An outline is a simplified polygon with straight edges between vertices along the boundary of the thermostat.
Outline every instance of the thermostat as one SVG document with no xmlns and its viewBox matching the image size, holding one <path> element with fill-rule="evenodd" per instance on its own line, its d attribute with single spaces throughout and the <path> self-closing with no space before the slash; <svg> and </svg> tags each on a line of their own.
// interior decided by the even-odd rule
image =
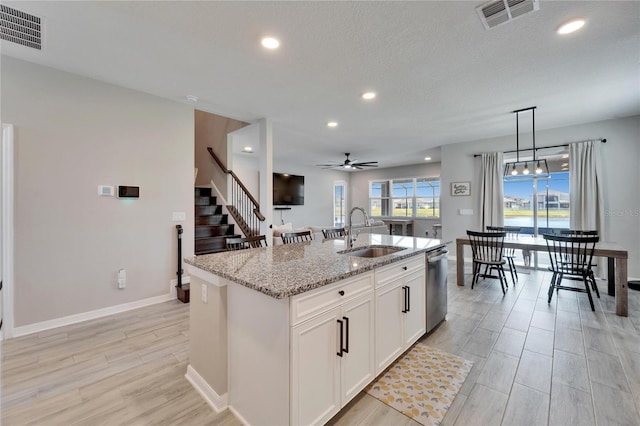
<svg viewBox="0 0 640 426">
<path fill-rule="evenodd" d="M 118 186 L 118 198 L 139 198 L 139 187 L 137 186 Z"/>
<path fill-rule="evenodd" d="M 98 188 L 98 195 L 105 196 L 114 196 L 114 188 L 113 186 L 103 185 L 99 185 Z"/>
</svg>

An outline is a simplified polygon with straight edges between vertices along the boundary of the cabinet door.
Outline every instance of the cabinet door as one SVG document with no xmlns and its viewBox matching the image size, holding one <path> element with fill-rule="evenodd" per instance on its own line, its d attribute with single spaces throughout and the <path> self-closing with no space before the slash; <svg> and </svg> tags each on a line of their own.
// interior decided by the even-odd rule
<svg viewBox="0 0 640 426">
<path fill-rule="evenodd" d="M 425 284 L 425 276 L 424 269 L 411 274 L 407 277 L 404 285 L 409 287 L 409 311 L 404 314 L 404 340 L 405 348 L 416 342 L 426 331 L 426 312 L 425 307 L 426 303 Z"/>
<path fill-rule="evenodd" d="M 374 313 L 374 296 L 372 292 L 356 299 L 344 305 L 342 311 L 342 318 L 345 327 L 343 347 L 349 351 L 341 357 L 342 406 L 350 400 L 375 378 L 375 367 L 374 326 L 375 322 Z"/>
<path fill-rule="evenodd" d="M 341 318 L 340 309 L 336 308 L 315 318 L 291 328 L 291 403 L 291 424 L 298 425 L 322 424 L 329 420 L 341 408 L 340 385 L 340 358 L 337 354 L 340 350 L 339 334 L 340 324 L 336 321 Z"/>
<path fill-rule="evenodd" d="M 404 291 L 402 287 L 405 279 L 401 278 L 390 282 L 384 286 L 376 289 L 376 318 L 375 333 L 376 339 L 375 343 L 376 349 L 376 374 L 378 374 L 399 356 L 404 351 L 403 326 L 403 321 L 402 314 L 404 299 Z"/>
</svg>

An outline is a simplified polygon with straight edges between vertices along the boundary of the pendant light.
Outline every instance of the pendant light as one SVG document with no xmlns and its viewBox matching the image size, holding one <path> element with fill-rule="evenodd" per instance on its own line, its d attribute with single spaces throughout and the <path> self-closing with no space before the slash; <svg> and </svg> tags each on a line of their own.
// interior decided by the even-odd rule
<svg viewBox="0 0 640 426">
<path fill-rule="evenodd" d="M 505 177 L 512 176 L 519 176 L 518 167 L 522 168 L 522 175 L 529 175 L 533 169 L 536 177 L 547 177 L 549 173 L 548 165 L 546 159 L 536 159 L 535 132 L 535 112 L 536 106 L 530 107 L 512 111 L 516 116 L 516 162 L 508 162 L 505 164 L 504 175 Z M 533 151 L 533 159 L 520 161 L 519 155 L 520 151 L 519 142 L 519 113 L 524 112 L 525 111 L 532 111 L 532 137 L 533 145 L 532 149 L 526 149 L 526 151 Z M 529 167 L 529 163 L 531 163 L 531 168 Z"/>
</svg>

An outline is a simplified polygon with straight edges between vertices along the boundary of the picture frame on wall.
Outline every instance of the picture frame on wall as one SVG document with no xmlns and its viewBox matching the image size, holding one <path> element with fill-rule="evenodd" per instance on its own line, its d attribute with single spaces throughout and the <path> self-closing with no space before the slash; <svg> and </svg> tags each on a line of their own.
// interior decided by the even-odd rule
<svg viewBox="0 0 640 426">
<path fill-rule="evenodd" d="M 452 182 L 451 185 L 451 196 L 470 196 L 471 194 L 471 182 L 467 181 L 465 182 Z"/>
</svg>

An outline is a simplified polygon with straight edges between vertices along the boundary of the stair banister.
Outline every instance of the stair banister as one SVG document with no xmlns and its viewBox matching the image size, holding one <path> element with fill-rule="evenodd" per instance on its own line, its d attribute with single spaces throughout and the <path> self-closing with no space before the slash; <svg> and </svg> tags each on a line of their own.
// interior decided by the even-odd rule
<svg viewBox="0 0 640 426">
<path fill-rule="evenodd" d="M 259 223 L 265 220 L 264 216 L 260 211 L 260 207 L 258 202 L 252 195 L 246 187 L 232 170 L 227 169 L 226 167 L 214 152 L 211 147 L 207 147 L 207 150 L 221 170 L 232 177 L 231 204 L 227 206 L 228 210 L 245 233 L 246 237 L 260 234 Z"/>
</svg>

